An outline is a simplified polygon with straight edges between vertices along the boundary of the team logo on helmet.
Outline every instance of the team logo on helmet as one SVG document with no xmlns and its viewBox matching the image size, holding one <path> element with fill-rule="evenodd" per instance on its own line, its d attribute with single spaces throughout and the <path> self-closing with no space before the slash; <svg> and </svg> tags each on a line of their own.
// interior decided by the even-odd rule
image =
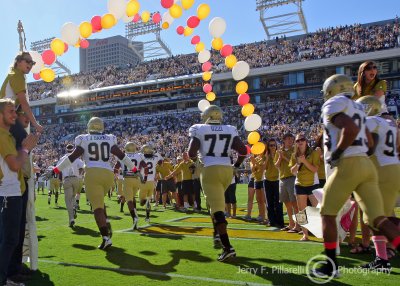
<svg viewBox="0 0 400 286">
<path fill-rule="evenodd" d="M 340 94 L 345 95 L 351 98 L 354 94 L 353 83 L 350 77 L 340 74 L 335 74 L 326 79 L 323 85 L 323 87 L 322 92 L 325 99 L 326 100 L 327 100 L 332 97 Z"/>
</svg>

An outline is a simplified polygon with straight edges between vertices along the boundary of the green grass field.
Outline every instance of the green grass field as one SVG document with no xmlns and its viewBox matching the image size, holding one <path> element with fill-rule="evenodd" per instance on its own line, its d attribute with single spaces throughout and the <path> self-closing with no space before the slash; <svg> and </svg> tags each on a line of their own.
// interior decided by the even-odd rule
<svg viewBox="0 0 400 286">
<path fill-rule="evenodd" d="M 78 214 L 76 227 L 72 229 L 68 227 L 68 218 L 62 194 L 57 209 L 54 205 L 54 195 L 51 207 L 47 203 L 47 195 L 38 194 L 36 202 L 36 211 L 39 240 L 39 270 L 26 285 L 170 285 L 313 285 L 306 274 L 306 264 L 309 259 L 323 252 L 323 247 L 319 239 L 309 242 L 299 242 L 300 234 L 287 234 L 259 224 L 244 222 L 241 218 L 246 210 L 247 188 L 244 184 L 237 188 L 238 206 L 238 219 L 229 219 L 231 242 L 237 251 L 237 257 L 226 263 L 217 262 L 216 259 L 221 250 L 213 248 L 212 237 L 212 227 L 206 212 L 201 214 L 177 212 L 171 209 L 153 208 L 150 227 L 144 221 L 144 211 L 139 208 L 140 219 L 138 232 L 129 231 L 132 221 L 125 205 L 125 213 L 120 213 L 115 194 L 111 199 L 105 198 L 114 233 L 112 238 L 113 246 L 105 251 L 96 249 L 101 239 L 92 214 L 83 194 L 81 198 L 81 210 Z M 381 273 L 360 273 L 355 267 L 373 259 L 372 255 L 351 255 L 347 246 L 343 245 L 339 263 L 347 268 L 340 279 L 333 280 L 325 285 L 398 285 L 400 270 L 400 261 L 398 257 L 392 261 L 393 269 L 390 275 Z M 253 216 L 258 215 L 255 203 Z"/>
</svg>

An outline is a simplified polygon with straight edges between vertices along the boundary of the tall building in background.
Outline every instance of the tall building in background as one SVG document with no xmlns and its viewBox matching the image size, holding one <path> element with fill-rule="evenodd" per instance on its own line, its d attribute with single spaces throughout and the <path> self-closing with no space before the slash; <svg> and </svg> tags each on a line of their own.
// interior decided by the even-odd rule
<svg viewBox="0 0 400 286">
<path fill-rule="evenodd" d="M 129 40 L 122 36 L 119 35 L 102 39 L 89 39 L 90 46 L 86 49 L 80 49 L 80 72 L 86 72 L 91 71 L 111 65 L 124 67 L 129 64 L 132 64 L 136 65 L 140 60 L 136 53 L 129 47 Z M 142 47 L 139 51 L 143 49 L 143 43 L 139 42 L 133 42 L 132 44 L 136 46 Z"/>
</svg>

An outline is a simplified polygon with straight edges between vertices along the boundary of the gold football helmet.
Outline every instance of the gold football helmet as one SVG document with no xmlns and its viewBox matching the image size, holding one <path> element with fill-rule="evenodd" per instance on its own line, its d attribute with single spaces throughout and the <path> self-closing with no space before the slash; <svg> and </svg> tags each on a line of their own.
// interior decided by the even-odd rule
<svg viewBox="0 0 400 286">
<path fill-rule="evenodd" d="M 211 106 L 207 107 L 201 115 L 201 119 L 203 123 L 208 123 L 221 124 L 222 122 L 223 113 L 222 109 L 218 106 L 214 105 L 209 105 Z"/>
<path fill-rule="evenodd" d="M 335 74 L 326 79 L 323 85 L 323 87 L 322 92 L 325 100 L 329 100 L 328 99 L 339 94 L 345 95 L 351 97 L 352 97 L 354 93 L 353 84 L 351 78 L 345 75 L 339 74 Z"/>
<path fill-rule="evenodd" d="M 143 145 L 141 149 L 141 153 L 143 153 L 145 155 L 152 155 L 154 154 L 154 150 L 152 146 L 145 144 L 147 145 Z"/>
<path fill-rule="evenodd" d="M 372 116 L 376 115 L 380 113 L 382 108 L 381 106 L 381 102 L 379 100 L 376 96 L 368 95 L 369 96 L 364 96 L 358 99 L 356 102 L 360 103 L 364 106 L 364 110 L 365 112 L 368 116 Z"/>
<path fill-rule="evenodd" d="M 130 153 L 135 153 L 137 151 L 137 147 L 135 143 L 133 142 L 127 142 L 124 148 L 125 150 L 125 152 Z"/>
<path fill-rule="evenodd" d="M 87 129 L 89 133 L 103 133 L 104 131 L 104 123 L 102 119 L 98 117 L 92 117 L 89 121 L 87 125 Z"/>
</svg>

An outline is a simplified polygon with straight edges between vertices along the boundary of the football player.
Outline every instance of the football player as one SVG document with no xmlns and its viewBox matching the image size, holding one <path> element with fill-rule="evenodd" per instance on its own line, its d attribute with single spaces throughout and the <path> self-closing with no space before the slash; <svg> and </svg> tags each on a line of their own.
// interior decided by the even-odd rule
<svg viewBox="0 0 400 286">
<path fill-rule="evenodd" d="M 51 203 L 51 197 L 53 193 L 55 196 L 55 206 L 58 207 L 58 200 L 60 188 L 61 174 L 58 174 L 54 172 L 53 171 L 54 165 L 55 167 L 57 163 L 56 161 L 53 165 L 53 167 L 49 166 L 48 171 L 50 171 L 49 177 L 50 175 L 49 182 L 48 201 L 49 206 Z"/>
<path fill-rule="evenodd" d="M 323 199 L 321 208 L 322 224 L 325 250 L 328 260 L 321 268 L 315 269 L 311 272 L 318 277 L 337 277 L 339 273 L 336 259 L 337 235 L 336 215 L 353 191 L 356 200 L 365 214 L 364 220 L 374 232 L 379 230 L 391 241 L 396 248 L 400 248 L 400 232 L 393 223 L 384 216 L 383 203 L 379 190 L 377 172 L 372 162 L 367 156 L 368 147 L 367 143 L 371 145 L 372 139 L 365 125 L 366 117 L 361 104 L 351 100 L 353 93 L 353 83 L 349 77 L 337 74 L 330 77 L 324 82 L 323 93 L 326 101 L 322 107 L 322 114 L 324 129 L 324 141 L 326 147 L 324 151 L 325 160 L 330 169 L 325 172 L 328 176 L 324 191 Z"/>
<path fill-rule="evenodd" d="M 137 229 L 138 221 L 139 220 L 136 208 L 136 202 L 135 198 L 139 189 L 141 181 L 140 178 L 140 170 L 144 169 L 145 178 L 148 174 L 148 169 L 146 164 L 144 161 L 144 155 L 138 152 L 136 144 L 133 142 L 127 142 L 124 148 L 127 156 L 131 160 L 135 167 L 133 168 L 137 171 L 131 171 L 122 161 L 118 161 L 114 167 L 114 172 L 121 168 L 123 176 L 123 192 L 124 198 L 127 203 L 133 222 L 132 230 Z"/>
<path fill-rule="evenodd" d="M 398 158 L 398 151 L 400 147 L 400 141 L 398 129 L 394 121 L 380 116 L 382 109 L 382 105 L 379 99 L 375 96 L 364 96 L 356 101 L 363 105 L 368 116 L 366 123 L 367 127 L 370 131 L 374 140 L 374 146 L 370 149 L 371 159 L 377 169 L 379 182 L 379 187 L 383 201 L 384 215 L 388 217 L 392 216 L 395 206 L 397 197 L 400 193 L 400 181 L 398 177 L 400 173 L 400 162 Z M 378 232 L 371 238 L 375 246 L 376 256 L 374 261 L 363 266 L 364 268 L 384 270 L 388 272 L 391 266 L 388 260 L 386 245 L 386 239 L 382 234 Z M 393 248 L 390 252 L 394 253 Z"/>
<path fill-rule="evenodd" d="M 150 209 L 151 211 L 150 200 L 152 195 L 155 187 L 155 183 L 156 167 L 157 165 L 162 159 L 160 155 L 156 154 L 152 146 L 148 145 L 143 145 L 141 149 L 141 154 L 142 152 L 144 158 L 144 162 L 147 167 L 147 174 L 145 173 L 145 169 L 142 169 L 143 180 L 140 186 L 139 197 L 140 201 L 140 205 L 142 206 L 146 205 L 146 214 L 145 221 L 149 223 L 150 221 Z"/>
<path fill-rule="evenodd" d="M 97 247 L 100 249 L 106 249 L 112 245 L 111 236 L 111 225 L 107 218 L 104 202 L 104 197 L 112 186 L 114 179 L 112 168 L 110 164 L 111 154 L 115 155 L 121 161 L 132 171 L 135 167 L 131 160 L 117 147 L 117 139 L 114 135 L 108 134 L 104 134 L 104 123 L 102 119 L 97 117 L 92 117 L 87 124 L 87 128 L 88 134 L 84 134 L 80 135 L 75 138 L 75 148 L 73 152 L 55 167 L 54 172 L 58 173 L 69 167 L 76 159 L 82 156 L 86 166 L 84 181 L 86 190 L 86 194 L 94 211 L 94 216 L 102 237 L 102 243 Z"/>
<path fill-rule="evenodd" d="M 238 152 L 239 155 L 237 160 L 233 166 L 238 168 L 244 160 L 248 150 L 239 138 L 237 129 L 234 126 L 222 124 L 223 113 L 219 106 L 211 105 L 201 114 L 202 124 L 196 124 L 190 127 L 189 132 L 190 140 L 188 153 L 192 161 L 201 160 L 204 166 L 201 171 L 200 178 L 201 184 L 206 197 L 207 203 L 210 208 L 210 213 L 213 219 L 215 228 L 219 235 L 223 248 L 223 252 L 219 255 L 218 260 L 222 262 L 231 257 L 236 256 L 236 252 L 230 243 L 227 231 L 227 223 L 224 212 L 225 208 L 225 202 L 224 193 L 232 181 L 233 171 L 229 155 L 232 149 Z"/>
</svg>

